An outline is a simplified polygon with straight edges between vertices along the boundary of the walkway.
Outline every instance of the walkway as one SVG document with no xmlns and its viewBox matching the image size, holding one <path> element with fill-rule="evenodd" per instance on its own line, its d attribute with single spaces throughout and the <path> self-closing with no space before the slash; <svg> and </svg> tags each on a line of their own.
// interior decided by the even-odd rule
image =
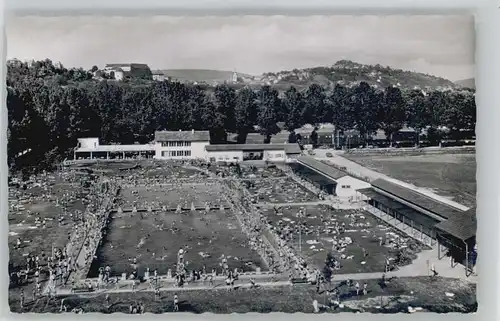
<svg viewBox="0 0 500 321">
<path fill-rule="evenodd" d="M 320 201 L 302 202 L 279 203 L 264 202 L 256 203 L 255 205 L 259 207 L 277 207 L 298 206 L 308 206 L 327 205 L 331 205 L 332 203 L 331 201 L 325 200 L 324 201 Z"/>
</svg>

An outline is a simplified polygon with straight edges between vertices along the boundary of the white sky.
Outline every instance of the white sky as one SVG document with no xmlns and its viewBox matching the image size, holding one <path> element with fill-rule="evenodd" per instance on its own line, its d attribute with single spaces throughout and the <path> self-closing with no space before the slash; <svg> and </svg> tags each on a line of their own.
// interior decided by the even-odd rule
<svg viewBox="0 0 500 321">
<path fill-rule="evenodd" d="M 107 63 L 135 62 L 148 64 L 153 69 L 178 69 L 191 68 L 229 70 L 252 74 L 260 74 L 264 72 L 330 65 L 341 59 L 347 59 L 362 63 L 387 65 L 392 67 L 427 73 L 454 80 L 474 77 L 474 22 L 472 16 L 321 16 L 299 17 L 271 16 L 197 17 L 144 16 L 140 17 L 73 16 L 48 17 L 26 16 L 9 17 L 6 25 L 8 58 L 29 59 L 49 59 L 62 62 L 65 66 L 89 68 L 93 65 L 103 66 Z"/>
</svg>

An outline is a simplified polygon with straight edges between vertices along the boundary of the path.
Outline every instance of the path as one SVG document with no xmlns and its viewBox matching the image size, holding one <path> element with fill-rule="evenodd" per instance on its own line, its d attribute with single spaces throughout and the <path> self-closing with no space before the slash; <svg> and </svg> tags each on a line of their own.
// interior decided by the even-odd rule
<svg viewBox="0 0 500 321">
<path fill-rule="evenodd" d="M 154 292 L 153 288 L 147 284 L 147 285 L 133 289 L 129 286 L 117 288 L 105 289 L 97 290 L 92 292 L 74 293 L 69 289 L 58 289 L 56 296 L 63 296 L 73 295 L 84 296 L 93 296 L 106 293 L 137 293 Z M 172 286 L 160 287 L 160 292 L 181 292 L 185 291 L 208 290 L 217 290 L 224 289 L 229 290 L 233 287 L 225 285 L 225 283 L 221 283 L 210 285 L 205 284 L 201 283 L 190 284 L 183 287 Z M 257 282 L 255 283 L 257 287 L 270 287 L 289 286 L 293 284 L 287 280 L 288 281 L 265 282 Z M 241 283 L 236 282 L 234 287 L 241 288 L 251 288 L 252 286 L 249 282 Z"/>
<path fill-rule="evenodd" d="M 327 205 L 331 205 L 332 203 L 331 201 L 323 200 L 325 201 L 321 201 L 301 202 L 293 202 L 281 203 L 261 202 L 254 204 L 259 207 L 277 207 L 298 206 L 308 206 Z"/>
</svg>

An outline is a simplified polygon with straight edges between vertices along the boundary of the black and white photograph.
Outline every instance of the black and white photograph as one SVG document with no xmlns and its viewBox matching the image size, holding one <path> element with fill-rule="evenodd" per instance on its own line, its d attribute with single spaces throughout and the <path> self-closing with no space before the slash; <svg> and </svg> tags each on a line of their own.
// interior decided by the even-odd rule
<svg viewBox="0 0 500 321">
<path fill-rule="evenodd" d="M 7 38 L 8 186 L 9 307 L 12 313 L 88 314 L 265 313 L 273 312 L 323 314 L 354 313 L 395 314 L 473 313 L 477 311 L 476 175 L 475 28 L 474 15 L 173 16 L 161 15 L 17 15 L 8 16 L 5 29 Z"/>
</svg>

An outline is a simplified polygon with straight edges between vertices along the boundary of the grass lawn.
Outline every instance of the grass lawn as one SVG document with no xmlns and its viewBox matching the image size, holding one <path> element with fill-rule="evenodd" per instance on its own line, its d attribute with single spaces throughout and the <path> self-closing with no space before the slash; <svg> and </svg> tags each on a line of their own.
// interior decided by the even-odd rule
<svg viewBox="0 0 500 321">
<path fill-rule="evenodd" d="M 137 258 L 139 273 L 149 267 L 151 271 L 158 269 L 158 274 L 166 274 L 169 268 L 174 272 L 177 261 L 177 252 L 181 247 L 188 252 L 184 257 L 188 263 L 187 270 L 200 269 L 205 265 L 208 272 L 214 267 L 220 270 L 221 254 L 228 256 L 228 264 L 231 269 L 237 268 L 241 270 L 251 271 L 258 267 L 265 271 L 265 266 L 257 252 L 249 249 L 248 240 L 241 230 L 235 217 L 230 211 L 213 210 L 208 213 L 186 211 L 181 213 L 169 212 L 113 214 L 102 244 L 98 251 L 98 257 L 94 263 L 89 276 L 95 276 L 99 265 L 109 264 L 115 275 L 126 271 L 129 275 L 133 270 L 130 259 Z"/>
<path fill-rule="evenodd" d="M 302 186 L 292 180 L 287 178 L 277 180 L 275 179 L 261 179 L 244 182 L 247 183 L 253 183 L 254 187 L 249 187 L 248 190 L 254 195 L 257 202 L 278 203 L 307 202 L 318 201 L 318 197 Z"/>
<path fill-rule="evenodd" d="M 72 229 L 72 219 L 69 214 L 78 211 L 83 212 L 86 207 L 82 200 L 84 196 L 81 192 L 81 188 L 76 184 L 71 184 L 53 176 L 50 176 L 44 179 L 48 183 L 46 188 L 38 186 L 25 189 L 11 187 L 9 191 L 9 203 L 19 206 L 9 211 L 8 219 L 9 223 L 9 238 L 8 238 L 10 262 L 13 266 L 24 265 L 26 261 L 25 257 L 28 253 L 39 255 L 44 252 L 49 256 L 53 246 L 57 248 L 61 248 L 65 246 Z M 57 204 L 57 200 L 62 200 L 62 196 L 66 193 L 73 194 L 73 201 L 68 203 L 65 217 L 63 222 L 59 225 L 58 218 L 64 215 L 64 211 L 62 206 Z M 46 224 L 45 228 L 35 223 L 36 216 L 41 221 L 45 220 Z M 15 248 L 16 243 L 19 238 L 22 244 L 20 249 Z"/>
<path fill-rule="evenodd" d="M 302 232 L 302 249 L 301 256 L 310 264 L 320 269 L 324 267 L 324 262 L 328 251 L 332 250 L 335 222 L 345 223 L 346 232 L 338 238 L 351 237 L 352 243 L 346 247 L 342 253 L 333 248 L 334 257 L 341 262 L 342 266 L 337 273 L 356 273 L 383 272 L 385 268 L 385 259 L 395 257 L 397 251 L 394 247 L 394 242 L 380 247 L 379 238 L 390 240 L 401 238 L 413 254 L 422 250 L 422 246 L 409 237 L 404 237 L 397 231 L 376 218 L 369 213 L 352 210 L 337 210 L 327 206 L 305 206 L 307 216 L 301 220 L 306 226 Z M 296 216 L 301 207 L 283 207 L 283 215 L 275 214 L 274 208 L 265 211 L 269 221 L 275 228 L 281 223 L 283 227 L 288 225 L 294 228 L 298 226 L 299 220 Z M 291 244 L 295 250 L 299 250 L 299 234 L 297 229 Z M 341 254 L 345 254 L 348 258 L 341 260 Z M 368 255 L 364 257 L 363 248 Z M 320 221 L 322 215 L 324 222 Z"/>
<path fill-rule="evenodd" d="M 328 308 L 325 312 L 358 312 L 387 313 L 406 312 L 408 306 L 423 308 L 423 311 L 440 312 L 475 312 L 477 308 L 476 286 L 457 279 L 436 278 L 432 280 L 428 277 L 417 277 L 413 278 L 395 278 L 387 281 L 385 288 L 381 287 L 379 280 L 368 280 L 368 294 L 364 296 L 356 296 L 354 288 L 349 288 L 333 283 L 332 287 L 339 286 L 340 296 L 346 308 L 334 310 Z M 325 304 L 327 296 L 325 292 L 316 293 L 315 287 L 308 285 L 289 286 L 272 287 L 249 289 L 240 289 L 229 291 L 224 289 L 184 291 L 178 293 L 180 312 L 201 313 L 207 312 L 218 313 L 239 313 L 256 312 L 261 313 L 276 312 L 295 313 L 300 312 L 313 313 L 313 300 L 317 300 L 321 304 Z M 174 292 L 162 292 L 160 300 L 156 301 L 152 292 L 110 294 L 110 308 L 103 299 L 106 294 L 68 297 L 64 300 L 69 312 L 73 308 L 81 307 L 86 312 L 114 313 L 119 312 L 128 314 L 129 304 L 143 303 L 147 313 L 164 313 L 173 311 L 173 300 Z M 22 312 L 59 312 L 61 299 L 51 300 L 43 299 L 37 302 L 28 302 Z M 20 312 L 18 297 L 10 296 L 9 301 L 12 312 Z M 446 297 L 446 292 L 454 293 L 454 298 Z"/>
<path fill-rule="evenodd" d="M 467 206 L 473 206 L 476 201 L 476 167 L 475 154 L 435 154 L 412 156 L 392 156 L 388 155 L 374 156 L 370 156 L 350 154 L 345 154 L 343 156 L 368 168 L 417 186 L 432 189 L 438 194 L 452 199 Z"/>
</svg>

